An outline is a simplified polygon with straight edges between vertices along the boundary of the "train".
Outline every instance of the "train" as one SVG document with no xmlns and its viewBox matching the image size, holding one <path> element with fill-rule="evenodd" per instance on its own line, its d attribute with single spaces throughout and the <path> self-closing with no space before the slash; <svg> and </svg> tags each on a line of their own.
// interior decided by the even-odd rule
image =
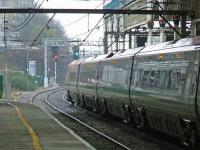
<svg viewBox="0 0 200 150">
<path fill-rule="evenodd" d="M 198 145 L 200 132 L 200 36 L 196 36 L 198 37 L 179 39 L 181 40 L 170 41 L 154 45 L 150 45 L 116 52 L 114 51 L 108 54 L 100 55 L 95 57 L 91 57 L 74 61 L 68 65 L 68 70 L 66 78 L 67 94 L 68 99 L 76 103 L 81 106 L 84 106 L 103 115 L 109 114 L 121 119 L 126 123 L 132 123 L 134 127 L 147 130 L 155 130 L 172 136 L 180 139 L 181 143 L 193 149 L 200 146 Z"/>
</svg>

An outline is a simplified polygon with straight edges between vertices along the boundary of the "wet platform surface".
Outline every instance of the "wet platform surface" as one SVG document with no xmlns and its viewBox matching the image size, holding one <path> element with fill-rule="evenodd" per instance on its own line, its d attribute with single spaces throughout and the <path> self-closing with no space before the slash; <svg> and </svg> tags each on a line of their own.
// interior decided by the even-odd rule
<svg viewBox="0 0 200 150">
<path fill-rule="evenodd" d="M 0 149 L 5 150 L 45 150 L 86 150 L 95 149 L 91 145 L 82 139 L 78 136 L 72 131 L 66 127 L 63 127 L 63 125 L 53 117 L 49 114 L 38 107 L 33 105 L 15 102 L 11 102 L 5 101 L 0 100 Z"/>
</svg>

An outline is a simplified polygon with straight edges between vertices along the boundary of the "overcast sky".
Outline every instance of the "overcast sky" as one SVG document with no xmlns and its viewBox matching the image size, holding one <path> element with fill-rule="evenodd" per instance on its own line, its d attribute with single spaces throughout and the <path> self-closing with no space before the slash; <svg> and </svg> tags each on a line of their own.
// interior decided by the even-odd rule
<svg viewBox="0 0 200 150">
<path fill-rule="evenodd" d="M 88 15 L 86 14 L 56 14 L 56 15 L 55 19 L 60 21 L 61 23 L 64 27 L 68 36 L 74 38 L 72 37 L 80 38 L 84 39 L 87 35 L 88 34 L 84 34 L 81 36 L 77 36 L 90 30 L 95 26 L 97 22 L 101 19 L 102 15 L 89 15 L 89 27 L 88 24 Z M 103 0 L 93 0 L 89 1 L 73 0 L 48 0 L 48 2 L 46 2 L 43 4 L 43 8 L 70 8 L 85 9 L 83 8 L 90 9 L 94 9 L 98 7 L 98 9 L 102 9 L 103 5 Z M 94 30 L 94 31 L 89 38 L 89 40 L 98 40 L 103 37 L 103 27 L 102 27 L 98 30 Z M 99 24 L 101 25 L 104 23 L 102 22 Z M 82 19 L 79 18 L 84 18 Z M 79 20 L 81 21 L 76 21 Z M 77 23 L 72 23 L 75 22 Z"/>
</svg>

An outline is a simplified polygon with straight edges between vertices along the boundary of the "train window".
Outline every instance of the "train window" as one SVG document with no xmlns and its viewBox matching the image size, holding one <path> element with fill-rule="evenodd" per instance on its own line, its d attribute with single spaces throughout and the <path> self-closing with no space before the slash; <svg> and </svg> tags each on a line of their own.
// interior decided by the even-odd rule
<svg viewBox="0 0 200 150">
<path fill-rule="evenodd" d="M 100 73 L 99 78 L 100 82 L 104 83 L 104 85 L 109 86 L 111 86 L 115 88 L 123 88 L 128 86 L 128 80 L 129 66 L 130 68 L 129 63 L 126 62 L 129 60 L 117 60 L 116 63 L 113 63 L 107 62 L 101 65 L 100 69 Z"/>
<path fill-rule="evenodd" d="M 162 90 L 163 92 L 172 93 L 177 92 L 178 90 L 180 79 L 180 70 L 144 70 L 141 69 L 137 71 L 136 76 L 136 88 L 138 88 L 150 91 L 155 91 Z"/>
<path fill-rule="evenodd" d="M 81 85 L 82 82 L 82 84 L 86 84 L 95 83 L 96 82 L 97 74 L 97 69 L 96 64 L 91 64 L 89 65 L 85 64 L 80 67 L 79 81 Z"/>
<path fill-rule="evenodd" d="M 75 82 L 76 80 L 76 71 L 73 69 L 67 70 L 69 71 L 68 74 L 69 72 L 69 77 L 68 77 L 70 82 Z"/>
</svg>

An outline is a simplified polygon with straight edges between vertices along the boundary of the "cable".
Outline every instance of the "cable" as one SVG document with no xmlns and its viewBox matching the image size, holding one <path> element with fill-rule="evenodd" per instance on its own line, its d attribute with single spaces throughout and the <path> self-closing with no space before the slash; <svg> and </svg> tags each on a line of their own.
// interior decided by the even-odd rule
<svg viewBox="0 0 200 150">
<path fill-rule="evenodd" d="M 21 30 L 30 23 L 30 22 L 36 14 L 35 12 L 30 19 L 29 18 L 28 22 L 25 23 L 21 28 L 14 30 L 11 31 L 16 32 L 17 32 Z M 43 0 L 39 7 L 37 8 L 39 9 L 41 7 L 45 0 Z"/>
<path fill-rule="evenodd" d="M 81 46 L 87 39 L 96 28 L 98 25 L 103 19 L 105 15 L 102 16 L 102 17 L 97 23 L 94 27 L 85 38 L 80 44 L 79 46 Z"/>
<path fill-rule="evenodd" d="M 96 26 L 96 29 L 100 28 L 104 26 L 106 24 L 115 20 L 124 16 L 125 15 L 121 15 L 116 17 L 112 20 L 110 20 L 105 23 L 102 24 L 98 26 Z M 92 30 L 88 31 L 87 31 L 79 34 L 71 38 L 73 39 L 81 36 L 86 34 L 90 32 Z M 98 27 L 99 28 L 97 28 L 97 27 Z"/>
<path fill-rule="evenodd" d="M 46 24 L 40 32 L 36 38 L 35 38 L 30 46 L 33 46 L 34 44 L 42 33 L 46 28 L 53 18 L 54 18 L 55 14 L 55 12 L 53 15 Z"/>
<path fill-rule="evenodd" d="M 31 13 L 29 13 L 29 15 L 25 18 L 27 19 L 23 19 L 25 20 L 16 26 L 13 27 L 18 28 L 26 22 L 31 15 Z M 40 0 L 38 0 L 34 6 L 33 8 L 35 9 L 36 8 L 38 3 L 39 3 Z"/>
<path fill-rule="evenodd" d="M 86 15 L 83 16 L 72 22 L 66 25 L 66 26 L 70 26 L 78 22 L 88 16 Z M 105 3 L 105 0 L 101 3 L 101 4 L 94 8 L 96 9 Z"/>
</svg>

